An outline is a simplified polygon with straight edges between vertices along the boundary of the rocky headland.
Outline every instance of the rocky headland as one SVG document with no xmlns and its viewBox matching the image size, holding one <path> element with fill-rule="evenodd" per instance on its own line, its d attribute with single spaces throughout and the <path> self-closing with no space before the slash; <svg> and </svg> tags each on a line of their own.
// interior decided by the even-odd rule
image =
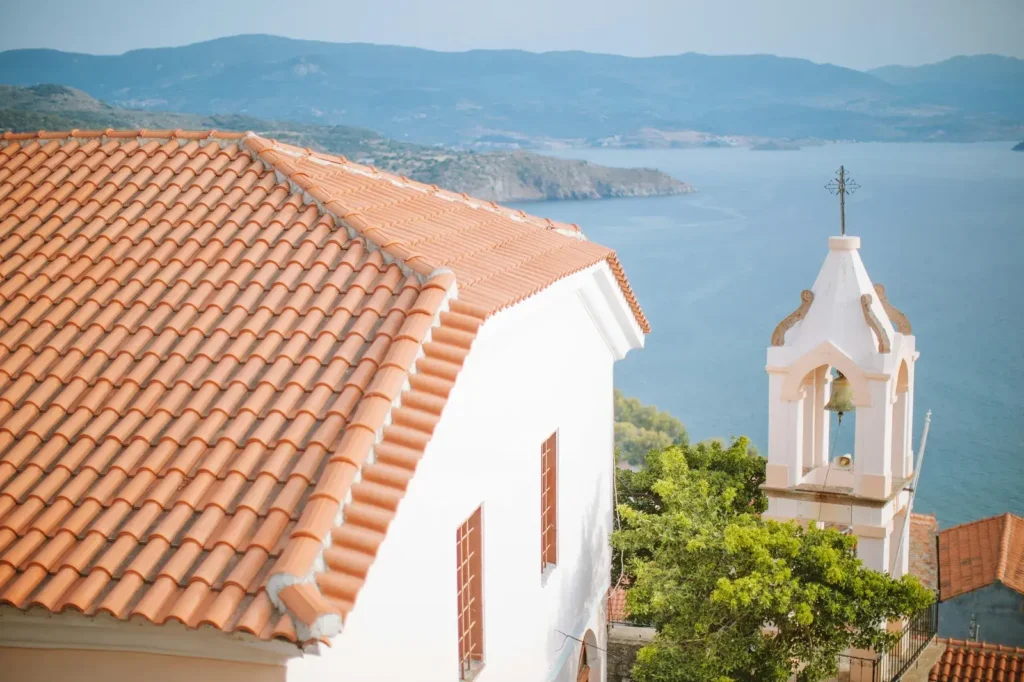
<svg viewBox="0 0 1024 682">
<path fill-rule="evenodd" d="M 344 126 L 271 121 L 240 115 L 216 116 L 124 109 L 110 106 L 81 91 L 58 85 L 20 87 L 0 85 L 0 130 L 24 131 L 119 128 L 248 130 L 295 145 L 336 154 L 413 179 L 488 200 L 501 202 L 673 195 L 694 192 L 692 186 L 656 169 L 604 167 L 583 161 L 550 157 L 526 151 L 476 152 L 398 142 L 366 129 Z"/>
</svg>

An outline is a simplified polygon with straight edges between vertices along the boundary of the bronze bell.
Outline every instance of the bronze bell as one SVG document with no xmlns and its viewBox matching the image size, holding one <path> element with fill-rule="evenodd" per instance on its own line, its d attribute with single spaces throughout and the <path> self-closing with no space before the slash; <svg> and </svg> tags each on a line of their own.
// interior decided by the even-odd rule
<svg viewBox="0 0 1024 682">
<path fill-rule="evenodd" d="M 856 409 L 852 399 L 853 395 L 849 380 L 837 369 L 837 377 L 832 383 L 832 388 L 829 402 L 825 405 L 825 410 L 837 412 L 840 420 L 845 412 L 852 412 Z"/>
</svg>

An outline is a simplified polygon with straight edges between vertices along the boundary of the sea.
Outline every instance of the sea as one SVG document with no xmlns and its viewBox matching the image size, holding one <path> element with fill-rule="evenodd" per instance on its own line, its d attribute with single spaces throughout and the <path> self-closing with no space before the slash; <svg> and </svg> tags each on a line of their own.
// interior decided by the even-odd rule
<svg viewBox="0 0 1024 682">
<path fill-rule="evenodd" d="M 574 149 L 548 153 L 610 166 L 657 168 L 693 185 L 698 192 L 680 196 L 518 204 L 528 212 L 579 224 L 590 239 L 616 249 L 652 328 L 643 349 L 634 350 L 615 367 L 616 387 L 682 419 L 692 440 L 747 435 L 767 455 L 767 397 L 766 350 L 774 326 L 798 306 L 800 290 L 811 287 L 826 255 L 828 237 L 839 233 L 839 203 L 824 187 L 842 163 L 860 187 L 846 202 L 847 233 L 862 237 L 861 256 L 874 283 L 884 283 L 890 301 L 910 318 L 920 354 L 916 370 L 914 451 L 919 449 L 926 410 L 932 414 L 914 509 L 937 515 L 941 528 L 1005 512 L 1024 513 L 1024 153 L 1011 152 L 1012 143 L 839 143 L 787 151 L 757 151 L 735 148 L 656 150 Z M 852 447 L 852 429 L 849 435 L 836 441 L 840 449 Z"/>
</svg>

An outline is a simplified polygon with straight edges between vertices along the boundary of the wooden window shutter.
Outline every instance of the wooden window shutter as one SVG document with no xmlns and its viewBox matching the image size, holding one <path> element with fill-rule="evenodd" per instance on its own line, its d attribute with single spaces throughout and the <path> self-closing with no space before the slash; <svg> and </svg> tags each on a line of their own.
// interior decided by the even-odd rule
<svg viewBox="0 0 1024 682">
<path fill-rule="evenodd" d="M 577 682 L 589 682 L 590 674 L 590 668 L 588 664 L 587 653 L 587 647 L 585 643 L 581 643 L 581 653 L 578 667 Z"/>
<path fill-rule="evenodd" d="M 482 519 L 481 508 L 477 509 L 457 530 L 457 587 L 459 680 L 470 680 L 482 669 L 484 662 L 483 638 L 482 569 Z"/>
<path fill-rule="evenodd" d="M 557 517 L 558 499 L 557 476 L 558 455 L 557 450 L 557 432 L 549 437 L 542 445 L 541 452 L 541 563 L 542 571 L 549 566 L 557 564 Z"/>
</svg>

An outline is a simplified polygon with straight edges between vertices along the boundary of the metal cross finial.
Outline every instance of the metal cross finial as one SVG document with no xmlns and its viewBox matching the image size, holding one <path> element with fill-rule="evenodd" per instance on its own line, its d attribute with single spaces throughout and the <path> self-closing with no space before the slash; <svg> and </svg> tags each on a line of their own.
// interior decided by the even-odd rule
<svg viewBox="0 0 1024 682">
<path fill-rule="evenodd" d="M 845 168 L 841 165 L 837 172 L 836 177 L 825 186 L 831 193 L 839 195 L 840 201 L 841 227 L 841 234 L 845 236 L 845 195 L 854 193 L 860 186 L 853 179 L 846 176 Z"/>
</svg>

